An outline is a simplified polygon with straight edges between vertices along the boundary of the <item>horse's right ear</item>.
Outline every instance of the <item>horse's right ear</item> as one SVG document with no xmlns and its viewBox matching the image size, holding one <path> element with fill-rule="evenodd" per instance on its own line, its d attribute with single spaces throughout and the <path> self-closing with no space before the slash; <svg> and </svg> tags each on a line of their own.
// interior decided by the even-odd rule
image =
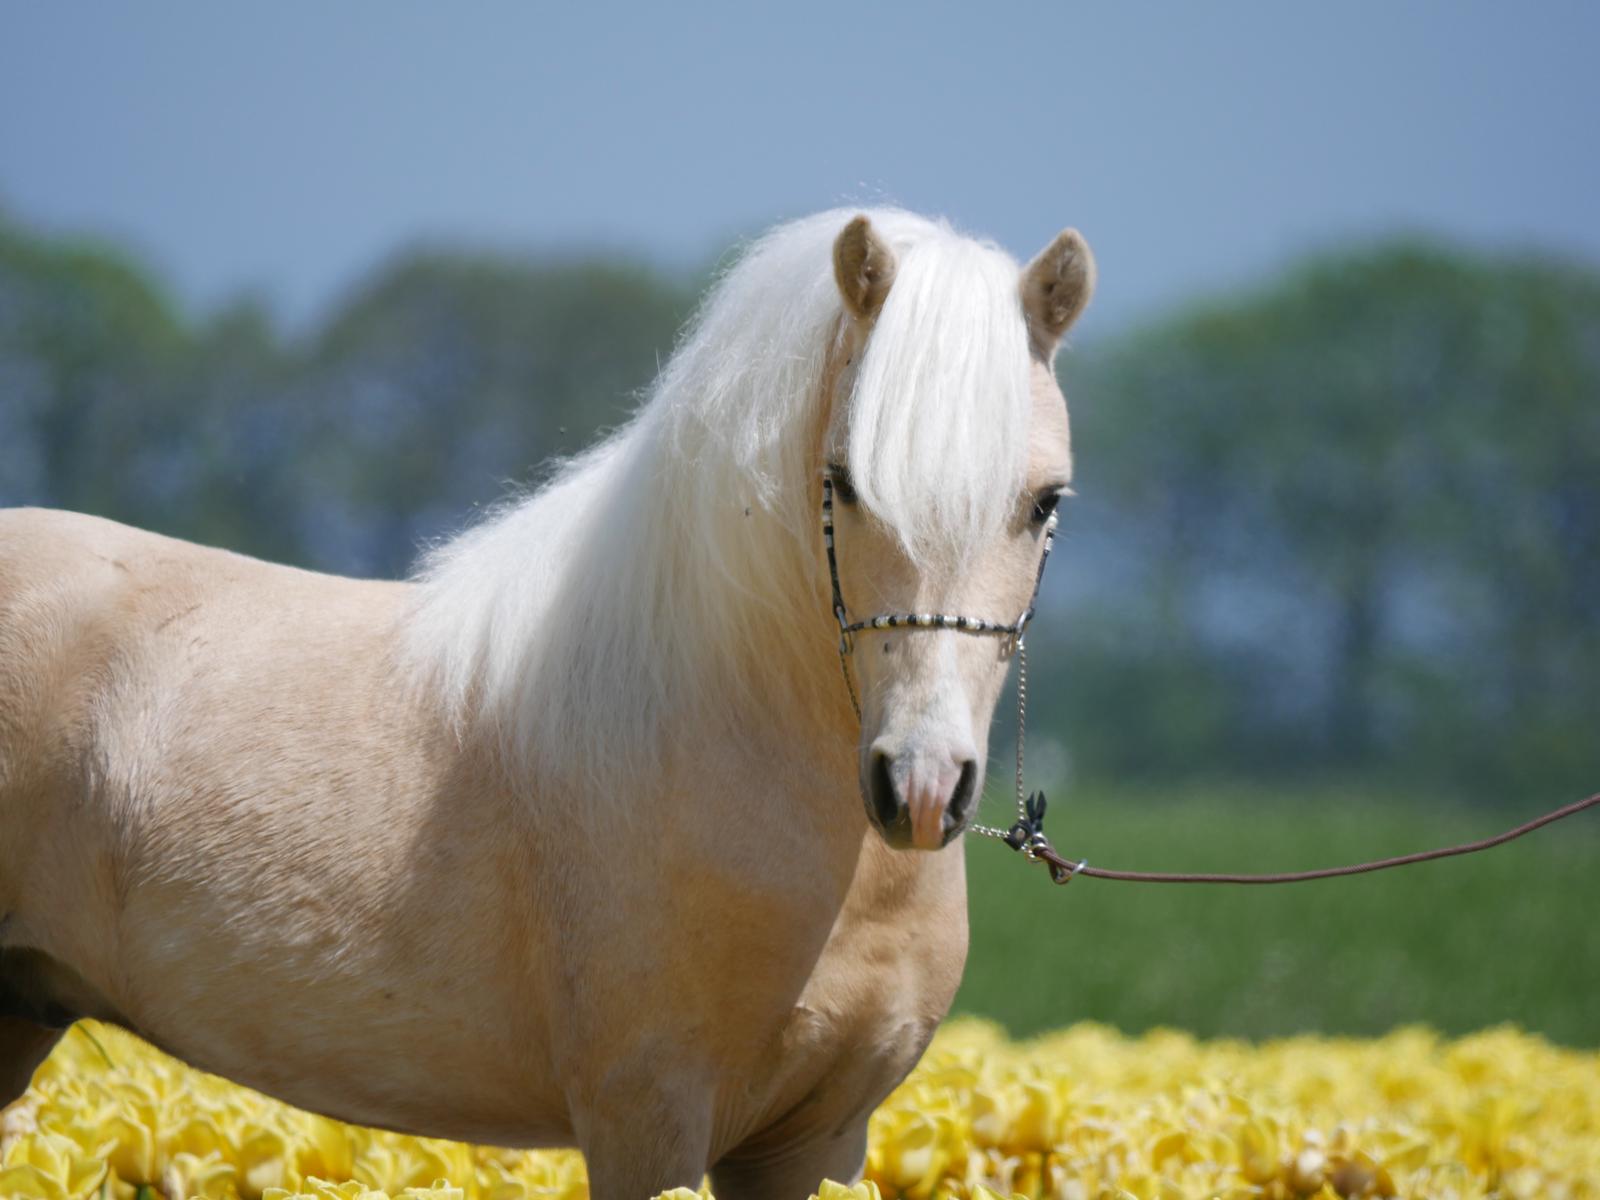
<svg viewBox="0 0 1600 1200">
<path fill-rule="evenodd" d="M 873 320 L 880 311 L 894 278 L 896 264 L 893 253 L 873 228 L 866 215 L 858 215 L 846 225 L 835 241 L 833 252 L 834 275 L 846 307 L 852 316 L 860 320 Z"/>
</svg>

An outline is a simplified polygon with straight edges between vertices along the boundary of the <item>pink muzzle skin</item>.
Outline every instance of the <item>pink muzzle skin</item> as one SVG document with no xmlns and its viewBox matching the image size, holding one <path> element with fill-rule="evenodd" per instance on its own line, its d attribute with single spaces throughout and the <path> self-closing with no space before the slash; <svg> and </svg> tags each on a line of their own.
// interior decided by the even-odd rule
<svg viewBox="0 0 1600 1200">
<path fill-rule="evenodd" d="M 923 850 L 938 850 L 944 843 L 944 818 L 960 778 L 960 771 L 953 764 L 936 770 L 914 767 L 908 776 L 905 797 L 910 819 L 913 846 Z"/>
</svg>

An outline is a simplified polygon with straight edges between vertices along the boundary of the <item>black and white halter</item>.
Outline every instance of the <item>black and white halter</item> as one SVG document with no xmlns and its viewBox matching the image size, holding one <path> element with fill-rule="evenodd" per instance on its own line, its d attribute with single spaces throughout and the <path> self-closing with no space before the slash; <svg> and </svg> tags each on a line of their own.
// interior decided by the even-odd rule
<svg viewBox="0 0 1600 1200">
<path fill-rule="evenodd" d="M 841 669 L 857 721 L 861 721 L 861 709 L 849 665 L 856 634 L 887 630 L 917 630 L 950 631 L 1001 638 L 1004 652 L 1014 654 L 1018 664 L 1016 769 L 1015 776 L 1018 821 L 1009 831 L 974 823 L 970 828 L 975 833 L 1004 840 L 1032 859 L 1031 845 L 1042 819 L 1043 797 L 1025 798 L 1023 779 L 1024 744 L 1027 689 L 1024 634 L 1036 611 L 1037 598 L 1057 525 L 1057 514 L 1052 511 L 1043 526 L 1043 543 L 1032 592 L 1022 613 L 1012 622 L 941 613 L 886 613 L 851 622 L 843 598 L 836 556 L 833 511 L 834 484 L 830 474 L 823 473 L 822 529 L 830 578 L 832 606 L 840 634 L 838 648 Z"/>
</svg>

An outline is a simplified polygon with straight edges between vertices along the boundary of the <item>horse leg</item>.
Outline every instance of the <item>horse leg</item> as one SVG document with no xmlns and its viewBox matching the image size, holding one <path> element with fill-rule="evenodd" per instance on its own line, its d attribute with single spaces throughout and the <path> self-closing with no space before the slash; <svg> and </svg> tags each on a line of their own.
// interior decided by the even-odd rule
<svg viewBox="0 0 1600 1200">
<path fill-rule="evenodd" d="M 0 1015 L 0 1108 L 9 1105 L 26 1091 L 37 1068 L 48 1055 L 65 1030 L 41 1025 L 19 1017 Z"/>
<path fill-rule="evenodd" d="M 75 973 L 37 950 L 0 945 L 0 1107 L 12 1102 L 28 1088 L 35 1070 L 78 1016 L 85 1011 L 72 1003 L 80 997 L 71 989 L 82 982 Z"/>
<path fill-rule="evenodd" d="M 714 1165 L 711 1174 L 713 1192 L 717 1200 L 804 1200 L 816 1192 L 823 1179 L 852 1185 L 860 1176 L 865 1165 L 867 1126 L 865 1117 L 824 1137 L 748 1152 L 736 1151 Z"/>
<path fill-rule="evenodd" d="M 710 1144 L 710 1110 L 703 1090 L 686 1088 L 677 1091 L 653 1081 L 641 1081 L 635 1086 L 611 1086 L 586 1105 L 575 1121 L 588 1172 L 591 1200 L 646 1200 L 674 1187 L 698 1189 L 704 1177 Z"/>
</svg>

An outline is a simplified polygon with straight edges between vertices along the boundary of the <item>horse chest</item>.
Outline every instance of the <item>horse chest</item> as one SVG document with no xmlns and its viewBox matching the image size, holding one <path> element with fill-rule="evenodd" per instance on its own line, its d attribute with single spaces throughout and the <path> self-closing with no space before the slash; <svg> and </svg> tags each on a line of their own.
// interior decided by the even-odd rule
<svg viewBox="0 0 1600 1200">
<path fill-rule="evenodd" d="M 773 1127 L 788 1137 L 797 1125 L 824 1132 L 857 1119 L 876 1105 L 912 1070 L 947 1011 L 959 981 L 967 946 L 964 878 L 958 845 L 952 855 L 895 859 L 873 864 L 887 870 L 866 875 L 872 884 L 852 890 L 800 995 L 784 1017 L 771 1054 L 772 1078 L 779 1082 L 772 1111 L 780 1114 Z M 888 878 L 897 869 L 903 872 L 898 880 Z"/>
</svg>

